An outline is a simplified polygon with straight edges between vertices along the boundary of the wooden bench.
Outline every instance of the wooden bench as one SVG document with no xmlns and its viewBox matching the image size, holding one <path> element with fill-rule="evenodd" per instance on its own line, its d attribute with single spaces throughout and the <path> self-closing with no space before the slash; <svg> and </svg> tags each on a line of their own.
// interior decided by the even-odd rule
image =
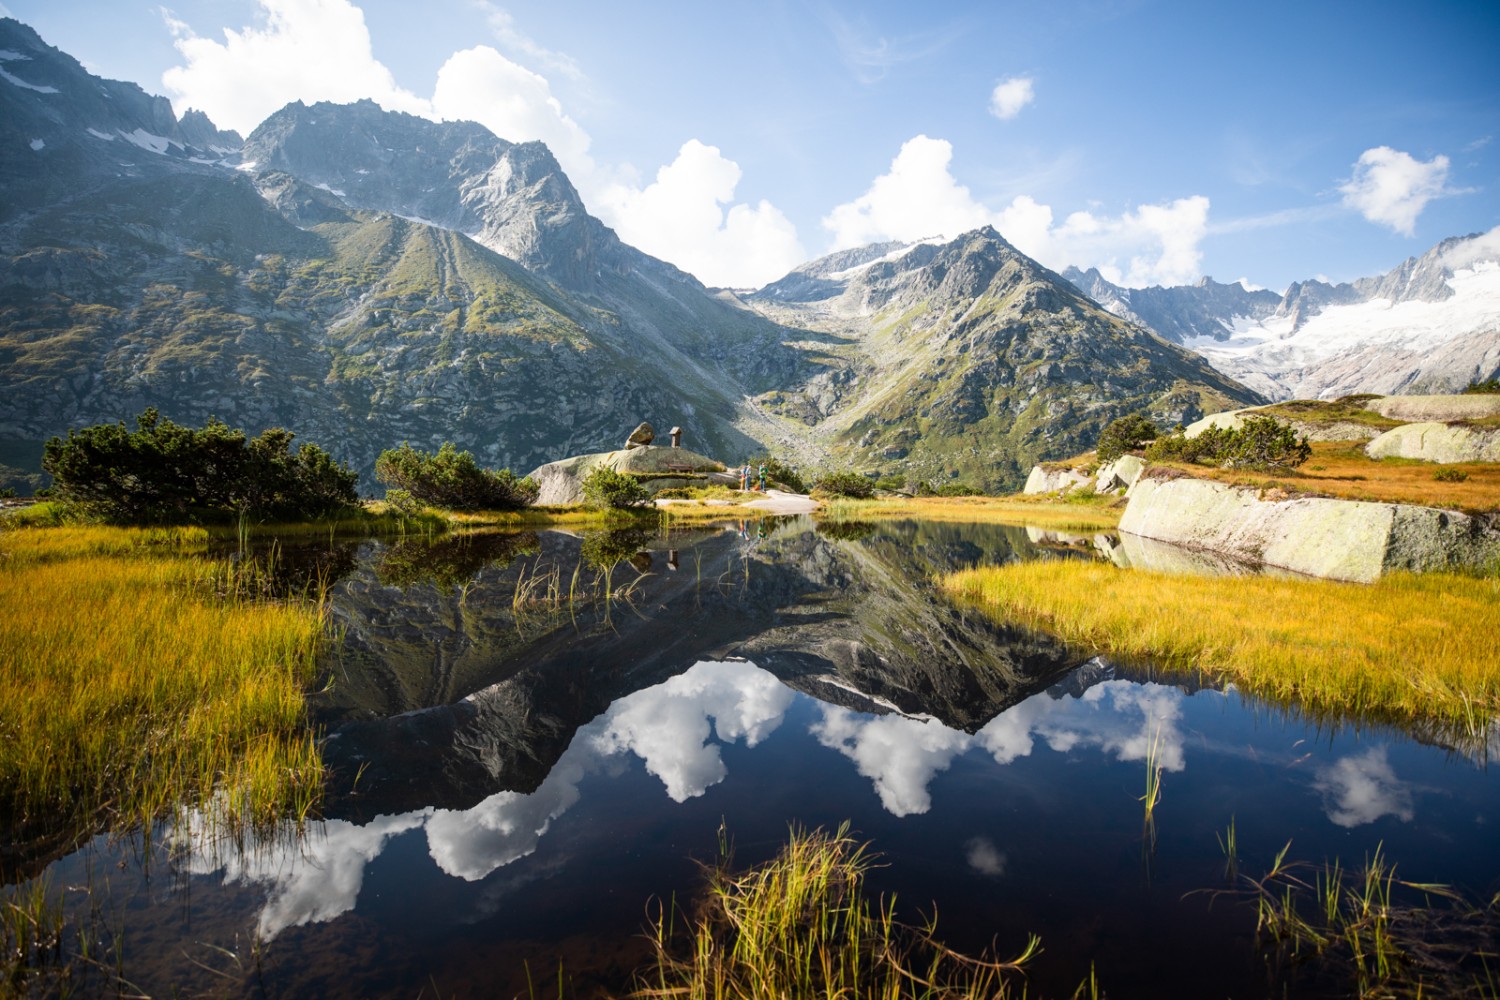
<svg viewBox="0 0 1500 1000">
<path fill-rule="evenodd" d="M 668 472 L 692 472 L 694 467 L 690 464 L 676 463 L 666 463 L 665 467 Z"/>
</svg>

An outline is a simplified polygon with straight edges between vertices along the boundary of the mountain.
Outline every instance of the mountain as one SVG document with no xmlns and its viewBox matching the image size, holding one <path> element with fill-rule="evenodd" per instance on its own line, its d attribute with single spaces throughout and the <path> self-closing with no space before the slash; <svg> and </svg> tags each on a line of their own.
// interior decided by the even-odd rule
<svg viewBox="0 0 1500 1000">
<path fill-rule="evenodd" d="M 931 479 L 958 478 L 998 487 L 1014 483 L 1035 460 L 1091 448 L 1104 424 L 1126 413 L 1144 411 L 1168 426 L 1257 398 L 1192 353 L 1110 313 L 986 227 L 949 241 L 825 259 L 804 267 L 750 297 L 751 304 L 789 327 L 818 331 L 827 337 L 819 348 L 825 370 L 804 384 L 762 395 L 755 402 L 781 418 L 811 427 L 822 446 L 868 472 L 906 469 Z"/>
<path fill-rule="evenodd" d="M 439 123 L 379 109 L 374 103 L 286 105 L 242 140 L 192 110 L 177 119 L 166 101 L 129 84 L 100 80 L 14 19 L 0 20 L 0 482 L 26 483 L 46 438 L 84 424 L 130 419 L 150 404 L 184 424 L 216 417 L 252 432 L 279 424 L 325 446 L 368 476 L 377 453 L 404 440 L 427 448 L 449 439 L 490 465 L 525 470 L 566 455 L 614 448 L 640 420 L 685 428 L 687 446 L 734 462 L 765 447 L 804 467 L 831 465 L 1015 487 L 1032 460 L 1080 450 L 1110 418 L 1143 407 L 1169 422 L 1258 398 L 1186 353 L 1106 313 L 986 229 L 947 243 L 883 244 L 821 258 L 752 296 L 708 288 L 679 269 L 629 246 L 594 216 L 544 144 L 509 142 L 470 122 Z"/>
<path fill-rule="evenodd" d="M 1449 239 L 1383 274 L 1337 285 L 1315 279 L 1292 284 L 1282 296 L 1211 283 L 1171 288 L 1123 289 L 1106 282 L 1097 272 L 1070 268 L 1063 274 L 1076 286 L 1114 312 L 1202 353 L 1217 369 L 1272 398 L 1328 398 L 1363 392 L 1387 394 L 1452 392 L 1500 373 L 1500 230 Z"/>
</svg>

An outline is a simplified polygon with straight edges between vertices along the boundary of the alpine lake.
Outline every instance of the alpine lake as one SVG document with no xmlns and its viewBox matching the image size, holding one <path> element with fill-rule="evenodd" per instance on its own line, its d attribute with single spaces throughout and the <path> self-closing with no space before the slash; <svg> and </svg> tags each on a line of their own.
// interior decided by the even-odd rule
<svg viewBox="0 0 1500 1000">
<path fill-rule="evenodd" d="M 1374 858 L 1396 867 L 1397 907 L 1412 907 L 1428 935 L 1417 952 L 1433 962 L 1427 994 L 1497 995 L 1492 899 L 1500 892 L 1500 782 L 1486 764 L 1493 749 L 1357 718 L 1311 720 L 1293 704 L 1268 704 L 1195 675 L 1109 659 L 951 601 L 934 584 L 945 572 L 1018 560 L 1099 558 L 1092 542 L 1019 527 L 906 521 L 833 523 L 786 517 L 655 530 L 478 532 L 430 538 L 286 543 L 280 554 L 290 572 L 315 567 L 327 584 L 334 634 L 312 704 L 330 780 L 319 820 L 256 836 L 213 836 L 191 816 L 145 831 L 97 836 L 77 852 L 41 860 L 6 892 L 42 888 L 97 952 L 65 985 L 72 995 L 310 997 L 535 997 L 623 995 L 653 952 L 646 925 L 663 905 L 690 908 L 709 867 L 730 851 L 736 869 L 773 859 L 794 830 L 849 828 L 878 857 L 867 886 L 958 953 L 1013 958 L 1035 934 L 1041 949 L 1011 981 L 1030 996 L 1191 997 L 1350 996 L 1360 989 L 1344 962 L 1300 958 L 1263 925 L 1265 897 L 1299 885 L 1314 894 L 1334 861 L 1356 878 Z M 1404 884 L 1448 886 L 1436 896 Z"/>
</svg>

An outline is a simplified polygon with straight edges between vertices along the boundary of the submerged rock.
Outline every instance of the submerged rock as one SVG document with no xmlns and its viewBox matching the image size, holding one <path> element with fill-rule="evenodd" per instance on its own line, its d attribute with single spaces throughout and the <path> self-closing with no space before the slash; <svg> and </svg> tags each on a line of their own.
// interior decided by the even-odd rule
<svg viewBox="0 0 1500 1000">
<path fill-rule="evenodd" d="M 1262 500 L 1256 492 L 1205 479 L 1144 477 L 1136 483 L 1120 524 L 1121 532 L 1217 553 L 1244 561 L 1286 569 L 1311 576 L 1368 583 L 1393 570 L 1491 569 L 1500 564 L 1500 532 L 1491 518 L 1411 505 L 1316 498 Z"/>
</svg>

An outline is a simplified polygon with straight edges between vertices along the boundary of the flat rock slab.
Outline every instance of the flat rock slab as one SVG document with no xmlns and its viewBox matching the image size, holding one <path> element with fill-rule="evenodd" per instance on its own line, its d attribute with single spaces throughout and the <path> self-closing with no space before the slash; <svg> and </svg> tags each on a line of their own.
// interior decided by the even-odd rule
<svg viewBox="0 0 1500 1000">
<path fill-rule="evenodd" d="M 1494 572 L 1500 565 L 1500 532 L 1489 519 L 1443 510 L 1409 505 L 1315 498 L 1261 501 L 1256 492 L 1212 481 L 1188 478 L 1166 479 L 1144 477 L 1136 483 L 1120 523 L 1120 532 L 1216 553 L 1247 562 L 1276 567 L 1311 576 L 1368 583 L 1393 570 L 1425 571 L 1460 568 Z"/>
<path fill-rule="evenodd" d="M 1461 395 L 1388 396 L 1369 401 L 1365 407 L 1390 419 L 1414 422 L 1472 420 L 1500 415 L 1500 394 L 1465 394 Z"/>
<path fill-rule="evenodd" d="M 616 471 L 641 474 L 660 473 L 664 479 L 684 470 L 704 473 L 723 472 L 723 463 L 687 449 L 646 445 L 625 450 L 576 456 L 543 465 L 532 471 L 529 475 L 539 483 L 540 489 L 537 503 L 544 505 L 572 505 L 582 502 L 581 483 L 597 467 L 608 467 Z"/>
<path fill-rule="evenodd" d="M 820 507 L 819 503 L 807 496 L 770 489 L 764 498 L 742 504 L 742 506 L 773 513 L 788 514 L 811 513 Z"/>
</svg>

